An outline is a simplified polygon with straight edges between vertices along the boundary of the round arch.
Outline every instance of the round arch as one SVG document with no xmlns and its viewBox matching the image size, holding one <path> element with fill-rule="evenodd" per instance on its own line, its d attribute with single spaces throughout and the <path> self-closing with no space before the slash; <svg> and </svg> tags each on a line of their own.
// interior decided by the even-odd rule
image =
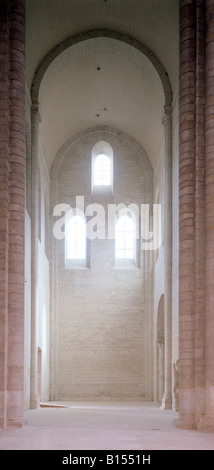
<svg viewBox="0 0 214 470">
<path fill-rule="evenodd" d="M 135 48 L 148 58 L 154 67 L 160 78 L 163 87 L 165 99 L 165 106 L 171 106 L 172 102 L 172 92 L 171 85 L 169 80 L 168 75 L 163 66 L 159 60 L 153 52 L 146 46 L 137 40 L 128 36 L 128 35 L 116 32 L 117 31 L 101 30 L 95 30 L 93 31 L 88 31 L 84 33 L 73 36 L 69 38 L 62 42 L 50 51 L 43 59 L 36 70 L 32 84 L 31 91 L 31 96 L 32 104 L 38 104 L 39 98 L 39 91 L 42 80 L 48 68 L 53 61 L 58 56 L 68 48 L 80 42 L 88 40 L 88 39 L 104 37 L 118 40 L 123 42 Z"/>
</svg>

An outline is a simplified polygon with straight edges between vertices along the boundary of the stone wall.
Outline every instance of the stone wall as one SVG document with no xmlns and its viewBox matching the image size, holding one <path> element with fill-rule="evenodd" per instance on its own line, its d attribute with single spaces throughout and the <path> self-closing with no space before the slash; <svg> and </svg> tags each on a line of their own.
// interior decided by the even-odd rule
<svg viewBox="0 0 214 470">
<path fill-rule="evenodd" d="M 149 267 L 144 265 L 144 260 L 141 256 L 138 265 L 124 269 L 116 267 L 114 256 L 114 240 L 90 240 L 90 253 L 89 266 L 85 269 L 66 269 L 65 262 L 64 240 L 57 242 L 57 267 L 55 274 L 56 300 L 55 309 L 58 301 L 58 309 L 55 313 L 57 332 L 57 359 L 54 366 L 58 384 L 55 388 L 54 397 L 62 400 L 99 399 L 147 399 L 151 397 L 148 374 L 153 374 L 148 365 L 152 332 L 148 329 L 150 310 L 150 305 L 146 303 L 144 294 L 149 275 Z M 123 135 L 100 131 L 82 137 L 66 151 L 60 166 L 57 179 L 58 191 L 58 202 L 72 204 L 77 196 L 84 196 L 85 206 L 93 202 L 101 204 L 107 213 L 108 203 L 151 203 L 153 191 L 151 172 L 145 152 L 134 147 Z M 112 146 L 114 155 L 114 171 L 113 194 L 91 194 L 91 152 L 94 144 L 100 140 L 105 140 Z"/>
</svg>

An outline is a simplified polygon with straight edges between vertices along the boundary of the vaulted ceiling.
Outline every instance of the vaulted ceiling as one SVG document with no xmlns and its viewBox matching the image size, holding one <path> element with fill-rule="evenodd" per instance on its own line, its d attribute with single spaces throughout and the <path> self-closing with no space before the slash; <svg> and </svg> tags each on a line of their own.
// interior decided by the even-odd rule
<svg viewBox="0 0 214 470">
<path fill-rule="evenodd" d="M 178 0 L 26 0 L 27 27 L 26 32 L 26 78 L 29 91 L 34 80 L 34 75 L 44 57 L 58 45 L 74 36 L 83 34 L 83 41 L 78 40 L 76 44 L 67 47 L 55 56 L 44 74 L 39 93 L 39 98 L 41 117 L 40 132 L 48 167 L 50 168 L 57 151 L 71 136 L 87 128 L 101 125 L 113 127 L 129 134 L 137 140 L 147 152 L 153 166 L 155 168 L 163 143 L 164 130 L 162 125 L 163 109 L 165 102 L 164 93 L 160 77 L 148 57 L 129 43 L 119 40 L 119 33 L 135 40 L 147 47 L 158 60 L 168 76 L 174 94 L 178 84 Z M 85 33 L 97 30 L 115 32 L 118 36 L 111 35 L 93 37 Z"/>
</svg>

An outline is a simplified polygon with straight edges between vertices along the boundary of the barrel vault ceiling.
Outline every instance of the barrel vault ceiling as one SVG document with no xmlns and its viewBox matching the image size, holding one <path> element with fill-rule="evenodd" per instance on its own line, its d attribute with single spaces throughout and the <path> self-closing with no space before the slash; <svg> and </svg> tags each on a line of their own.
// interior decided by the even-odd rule
<svg viewBox="0 0 214 470">
<path fill-rule="evenodd" d="M 149 59 L 138 50 L 126 43 L 108 36 L 86 39 L 68 48 L 53 61 L 44 76 L 40 90 L 39 99 L 41 118 L 40 133 L 48 168 L 50 169 L 55 156 L 63 144 L 72 136 L 91 127 L 100 126 L 110 126 L 130 135 L 139 142 L 146 151 L 155 169 L 163 143 L 164 131 L 162 123 L 164 100 L 164 95 L 160 78 Z M 36 70 L 43 59 L 56 46 L 72 36 L 83 34 L 95 30 L 113 31 L 135 39 L 149 48 L 161 63 L 169 78 L 173 94 L 175 95 L 178 83 L 178 0 L 26 0 L 26 83 L 30 92 Z"/>
</svg>

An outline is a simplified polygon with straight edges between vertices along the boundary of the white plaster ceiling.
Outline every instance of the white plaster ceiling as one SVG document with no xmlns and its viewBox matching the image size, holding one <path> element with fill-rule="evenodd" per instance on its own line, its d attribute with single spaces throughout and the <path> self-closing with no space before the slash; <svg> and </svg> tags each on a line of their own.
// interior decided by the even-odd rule
<svg viewBox="0 0 214 470">
<path fill-rule="evenodd" d="M 58 149 L 74 134 L 85 129 L 98 125 L 114 127 L 129 134 L 137 140 L 147 152 L 153 166 L 155 167 L 161 151 L 164 130 L 162 124 L 164 96 L 159 76 L 147 58 L 131 46 L 115 39 L 105 38 L 93 38 L 77 44 L 71 47 L 57 57 L 47 71 L 42 82 L 39 98 L 41 115 L 40 129 L 42 142 L 49 169 Z M 74 35 L 95 29 L 105 29 L 123 33 L 145 44 L 158 58 L 168 74 L 174 93 L 178 83 L 178 0 L 26 0 L 27 29 L 26 34 L 26 80 L 30 90 L 35 71 L 40 62 L 57 44 Z"/>
</svg>

